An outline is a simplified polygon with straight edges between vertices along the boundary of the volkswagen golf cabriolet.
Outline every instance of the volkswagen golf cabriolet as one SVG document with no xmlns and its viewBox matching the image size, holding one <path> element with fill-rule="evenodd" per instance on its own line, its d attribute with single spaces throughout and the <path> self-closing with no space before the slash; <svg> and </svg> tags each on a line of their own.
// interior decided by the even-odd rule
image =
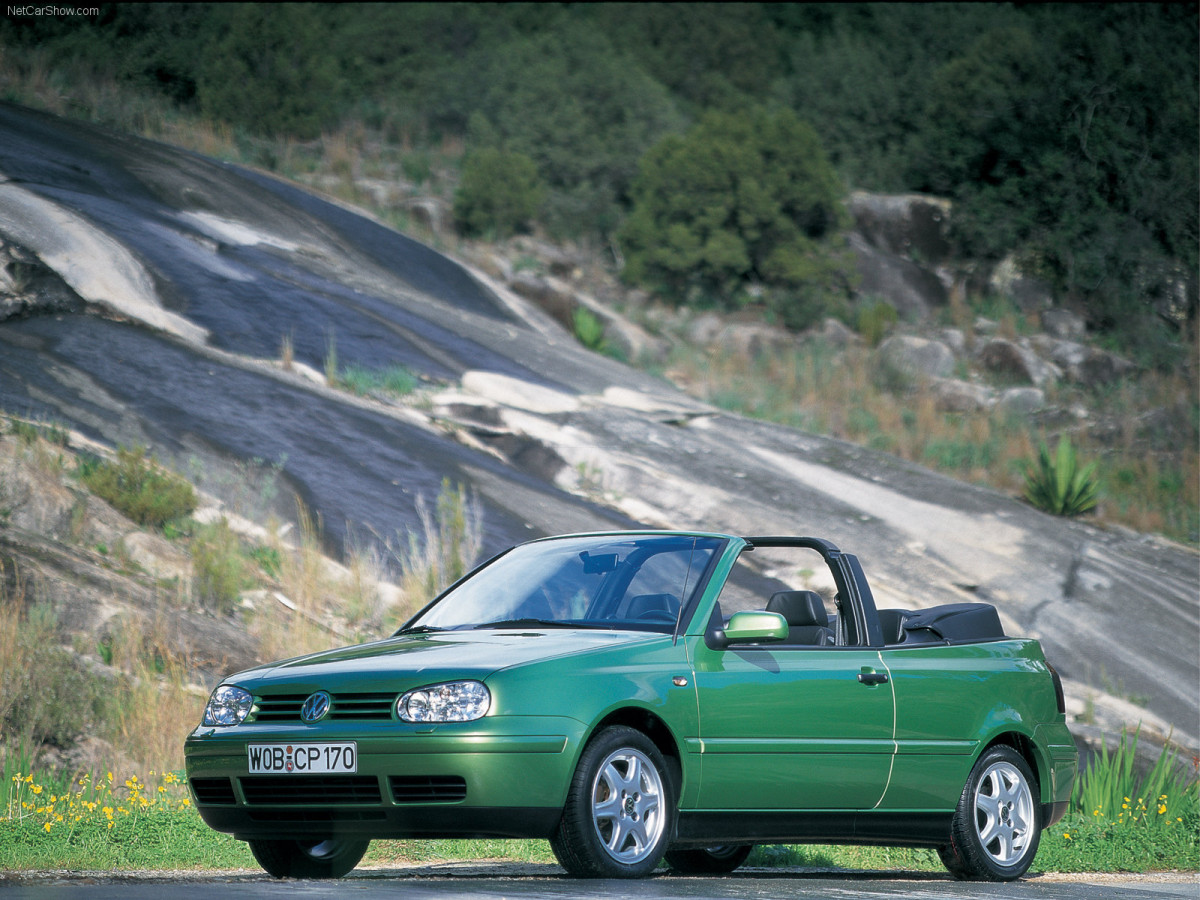
<svg viewBox="0 0 1200 900">
<path fill-rule="evenodd" d="M 668 532 L 622 532 L 546 538 L 515 546 L 457 582 L 385 640 L 268 664 L 227 677 L 215 690 L 185 747 L 188 778 L 197 808 L 208 825 L 245 841 L 266 871 L 277 877 L 340 877 L 358 865 L 372 838 L 547 838 L 562 867 L 577 877 L 645 877 L 663 862 L 681 873 L 733 871 L 757 843 L 854 843 L 932 847 L 959 878 L 1011 880 L 1027 872 L 1043 830 L 1064 814 L 1077 768 L 1077 751 L 1066 726 L 1061 682 L 1036 641 L 1006 636 L 995 608 L 983 603 L 879 611 L 859 560 L 823 539 Z"/>
</svg>

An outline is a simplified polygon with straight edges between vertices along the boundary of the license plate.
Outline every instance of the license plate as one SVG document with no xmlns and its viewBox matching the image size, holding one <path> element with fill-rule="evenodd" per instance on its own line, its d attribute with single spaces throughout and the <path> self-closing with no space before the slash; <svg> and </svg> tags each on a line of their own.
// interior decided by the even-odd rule
<svg viewBox="0 0 1200 900">
<path fill-rule="evenodd" d="M 357 747 L 355 742 L 339 743 L 288 743 L 248 744 L 248 768 L 250 774 L 351 774 L 357 772 Z"/>
</svg>

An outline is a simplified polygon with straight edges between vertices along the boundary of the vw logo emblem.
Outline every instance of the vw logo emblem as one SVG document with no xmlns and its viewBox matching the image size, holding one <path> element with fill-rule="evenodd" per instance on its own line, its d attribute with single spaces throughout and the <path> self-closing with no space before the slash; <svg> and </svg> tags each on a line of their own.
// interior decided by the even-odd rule
<svg viewBox="0 0 1200 900">
<path fill-rule="evenodd" d="M 331 697 L 326 691 L 319 691 L 309 696 L 303 703 L 300 714 L 302 721 L 306 723 L 314 723 L 325 717 L 329 711 L 331 704 Z"/>
</svg>

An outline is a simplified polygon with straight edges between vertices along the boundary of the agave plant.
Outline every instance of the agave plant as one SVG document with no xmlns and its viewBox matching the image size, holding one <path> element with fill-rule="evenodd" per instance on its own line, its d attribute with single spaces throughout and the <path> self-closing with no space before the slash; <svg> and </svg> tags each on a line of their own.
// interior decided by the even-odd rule
<svg viewBox="0 0 1200 900">
<path fill-rule="evenodd" d="M 1095 462 L 1080 469 L 1075 452 L 1068 438 L 1064 434 L 1059 441 L 1053 457 L 1044 441 L 1040 447 L 1037 462 L 1026 466 L 1025 499 L 1034 506 L 1055 515 L 1074 517 L 1093 509 L 1097 503 L 1099 483 L 1095 475 Z"/>
</svg>

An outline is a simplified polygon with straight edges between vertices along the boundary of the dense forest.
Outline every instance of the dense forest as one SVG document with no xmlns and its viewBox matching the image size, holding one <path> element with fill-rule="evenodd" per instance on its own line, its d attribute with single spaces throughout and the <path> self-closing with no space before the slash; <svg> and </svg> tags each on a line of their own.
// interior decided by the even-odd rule
<svg viewBox="0 0 1200 900">
<path fill-rule="evenodd" d="M 0 45 L 13 52 L 39 52 L 170 99 L 178 107 L 252 133 L 307 141 L 351 121 L 404 146 L 435 146 L 453 138 L 465 148 L 455 213 L 461 230 L 496 237 L 533 226 L 556 238 L 595 241 L 614 248 L 627 277 L 672 300 L 737 306 L 752 295 L 795 324 L 854 287 L 838 237 L 847 225 L 842 201 L 849 190 L 932 193 L 954 200 L 953 233 L 961 254 L 990 261 L 1013 254 L 1101 331 L 1152 346 L 1165 329 L 1194 328 L 1197 314 L 1198 182 L 1198 33 L 1196 4 L 316 4 L 155 4 L 103 4 L 97 17 L 11 17 L 0 22 Z"/>
</svg>

